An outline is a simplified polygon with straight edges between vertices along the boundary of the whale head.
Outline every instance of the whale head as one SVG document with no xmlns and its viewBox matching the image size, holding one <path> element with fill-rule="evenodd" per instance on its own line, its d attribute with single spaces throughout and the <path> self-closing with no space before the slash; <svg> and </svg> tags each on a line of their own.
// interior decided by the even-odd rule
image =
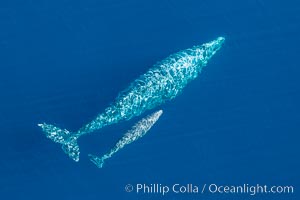
<svg viewBox="0 0 300 200">
<path fill-rule="evenodd" d="M 218 38 L 214 40 L 204 44 L 200 46 L 199 45 L 200 52 L 202 59 L 203 60 L 207 62 L 222 46 L 225 41 L 225 38 L 223 37 L 218 37 Z"/>
</svg>

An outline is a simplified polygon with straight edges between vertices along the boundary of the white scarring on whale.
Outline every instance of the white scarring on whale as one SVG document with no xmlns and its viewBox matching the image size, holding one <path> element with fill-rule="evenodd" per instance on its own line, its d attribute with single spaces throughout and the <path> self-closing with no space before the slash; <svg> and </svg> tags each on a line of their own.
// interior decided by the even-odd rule
<svg viewBox="0 0 300 200">
<path fill-rule="evenodd" d="M 123 136 L 109 152 L 100 157 L 91 154 L 87 155 L 91 158 L 90 159 L 98 168 L 102 168 L 105 160 L 111 157 L 117 152 L 123 148 L 127 145 L 137 140 L 145 135 L 152 127 L 157 121 L 159 119 L 163 112 L 162 110 L 159 110 L 146 117 L 139 121 Z"/>
<path fill-rule="evenodd" d="M 79 161 L 79 147 L 77 143 L 78 138 L 82 136 L 100 129 L 106 126 L 117 123 L 123 120 L 128 120 L 160 105 L 167 101 L 172 99 L 179 95 L 185 86 L 199 75 L 203 67 L 207 65 L 208 60 L 221 48 L 225 40 L 222 36 L 210 42 L 187 49 L 171 55 L 165 59 L 157 63 L 143 75 L 130 84 L 130 86 L 119 94 L 115 101 L 93 120 L 85 125 L 76 132 L 71 132 L 65 129 L 61 129 L 52 125 L 46 124 L 47 123 L 38 124 L 42 129 L 47 137 L 58 143 L 62 144 L 62 148 L 66 154 L 75 161 Z"/>
</svg>

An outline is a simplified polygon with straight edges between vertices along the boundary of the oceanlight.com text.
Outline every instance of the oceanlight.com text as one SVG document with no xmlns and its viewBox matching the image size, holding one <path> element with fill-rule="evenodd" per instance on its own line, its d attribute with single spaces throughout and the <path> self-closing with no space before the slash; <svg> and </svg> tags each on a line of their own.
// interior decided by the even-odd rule
<svg viewBox="0 0 300 200">
<path fill-rule="evenodd" d="M 294 194 L 294 187 L 290 185 L 275 185 L 271 186 L 260 184 L 250 185 L 252 184 L 230 185 L 222 185 L 213 183 L 209 184 L 191 184 L 193 183 L 185 184 L 181 184 L 177 183 L 168 185 L 169 184 L 164 184 L 154 183 L 152 184 L 139 183 L 135 184 L 127 184 L 125 187 L 125 191 L 129 193 L 130 192 L 138 194 L 161 195 L 166 195 L 171 193 L 176 194 L 224 194 L 224 195 L 231 194 L 244 194 L 252 196 L 258 194 Z"/>
</svg>

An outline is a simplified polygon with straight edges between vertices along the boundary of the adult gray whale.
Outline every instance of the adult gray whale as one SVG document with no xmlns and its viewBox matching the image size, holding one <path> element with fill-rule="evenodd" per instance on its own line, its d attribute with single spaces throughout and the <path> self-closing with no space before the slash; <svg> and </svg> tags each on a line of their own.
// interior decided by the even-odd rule
<svg viewBox="0 0 300 200">
<path fill-rule="evenodd" d="M 114 102 L 93 120 L 85 125 L 76 132 L 71 132 L 65 129 L 61 129 L 52 125 L 46 124 L 47 123 L 38 124 L 42 129 L 47 137 L 58 143 L 62 144 L 62 148 L 66 154 L 75 161 L 79 161 L 79 147 L 76 140 L 81 136 L 95 131 L 109 125 L 117 123 L 123 120 L 129 120 L 134 117 L 140 115 L 146 111 L 156 107 L 167 101 L 172 99 L 182 92 L 183 88 L 192 80 L 196 78 L 201 71 L 207 64 L 208 60 L 220 49 L 225 40 L 222 36 L 210 42 L 187 49 L 171 55 L 165 59 L 157 63 L 147 72 L 131 83 L 127 89 L 121 92 Z"/>
</svg>

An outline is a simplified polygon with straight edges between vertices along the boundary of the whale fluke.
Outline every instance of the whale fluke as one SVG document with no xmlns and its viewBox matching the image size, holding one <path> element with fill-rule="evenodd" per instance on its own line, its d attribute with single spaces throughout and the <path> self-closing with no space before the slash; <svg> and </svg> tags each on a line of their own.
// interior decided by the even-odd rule
<svg viewBox="0 0 300 200">
<path fill-rule="evenodd" d="M 151 114 L 139 121 L 124 135 L 110 151 L 101 157 L 96 156 L 91 154 L 87 155 L 91 158 L 90 159 L 98 168 L 102 168 L 105 160 L 109 158 L 114 154 L 123 148 L 127 145 L 137 140 L 145 135 L 157 121 L 163 113 L 162 109 Z"/>
<path fill-rule="evenodd" d="M 103 157 L 99 157 L 95 155 L 91 154 L 88 154 L 89 158 L 90 156 L 90 161 L 94 163 L 98 168 L 102 168 L 104 163 L 105 159 L 109 158 L 104 156 Z"/>
<path fill-rule="evenodd" d="M 63 151 L 72 159 L 77 162 L 79 161 L 79 153 L 80 155 L 79 147 L 77 143 L 77 139 L 79 138 L 71 134 L 71 132 L 65 129 L 61 129 L 53 125 L 45 124 L 47 123 L 41 123 L 43 124 L 38 124 L 39 127 L 41 127 L 46 137 L 57 143 L 61 144 L 62 146 Z"/>
</svg>

